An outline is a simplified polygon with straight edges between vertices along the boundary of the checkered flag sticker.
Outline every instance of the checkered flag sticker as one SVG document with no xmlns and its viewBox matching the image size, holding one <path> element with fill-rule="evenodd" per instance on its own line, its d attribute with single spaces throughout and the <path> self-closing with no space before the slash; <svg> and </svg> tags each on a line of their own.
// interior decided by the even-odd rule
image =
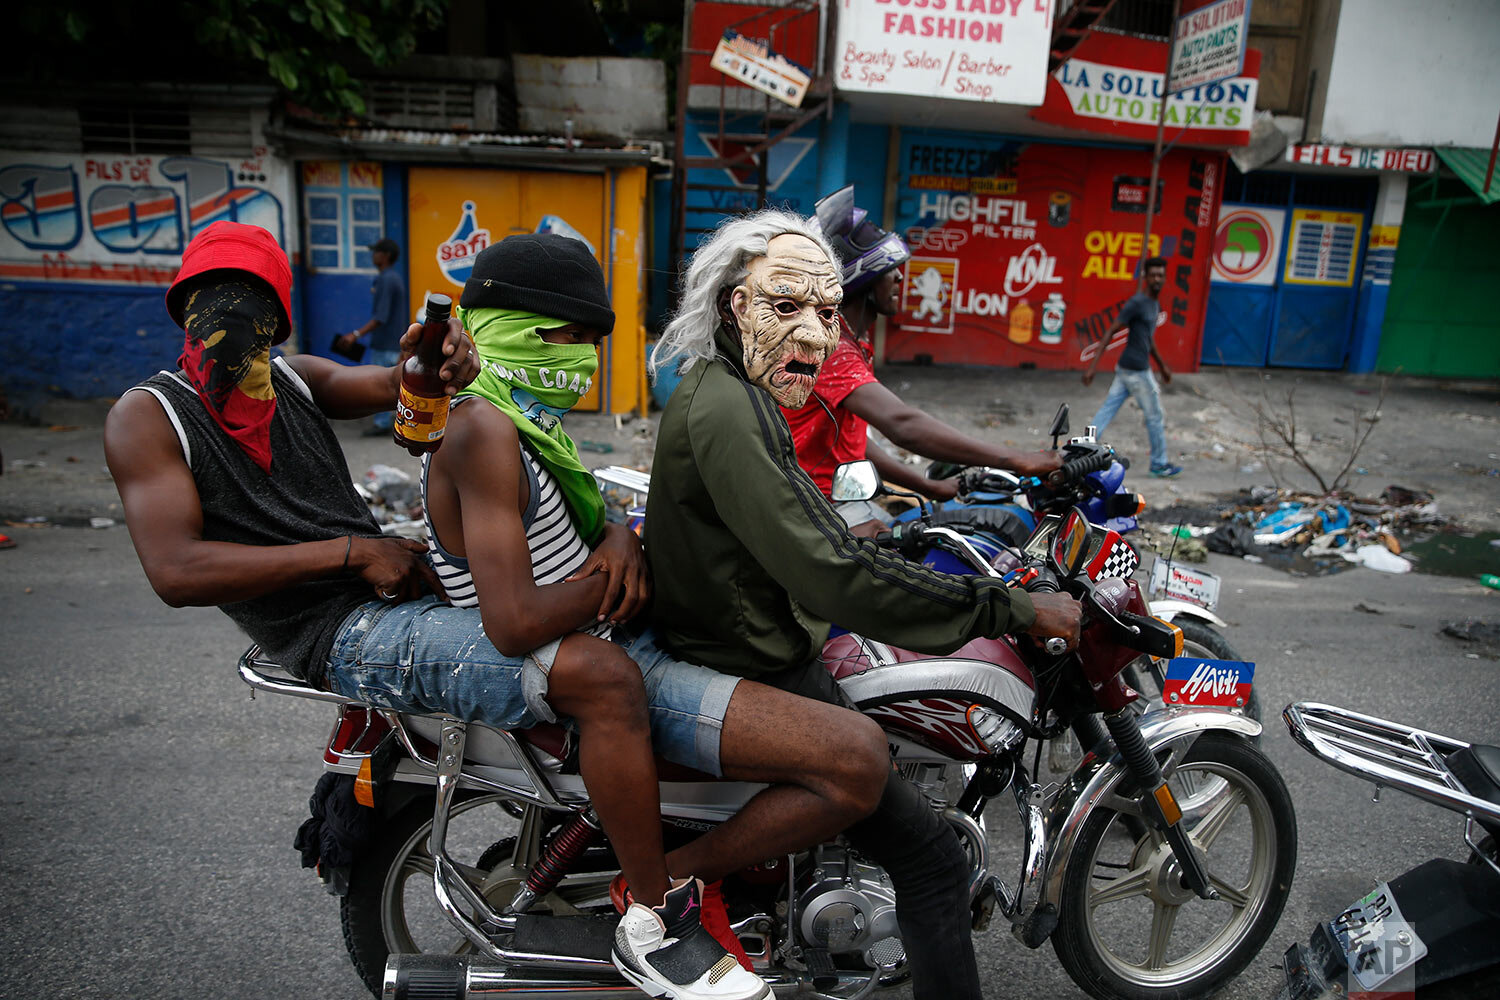
<svg viewBox="0 0 1500 1000">
<path fill-rule="evenodd" d="M 1140 565 L 1140 556 L 1133 546 L 1116 532 L 1111 531 L 1091 567 L 1090 577 L 1095 580 L 1106 578 L 1129 579 Z"/>
</svg>

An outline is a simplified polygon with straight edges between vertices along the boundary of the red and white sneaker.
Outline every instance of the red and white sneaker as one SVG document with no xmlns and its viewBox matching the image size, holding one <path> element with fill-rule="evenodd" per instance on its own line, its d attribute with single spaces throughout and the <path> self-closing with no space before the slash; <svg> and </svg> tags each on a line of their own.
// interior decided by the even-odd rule
<svg viewBox="0 0 1500 1000">
<path fill-rule="evenodd" d="M 651 997 L 671 997 L 675 1000 L 765 1000 L 771 996 L 769 985 L 743 967 L 702 925 L 702 881 L 690 878 L 671 888 L 661 906 L 652 908 L 640 903 L 630 903 L 616 930 L 611 959 L 625 978 Z"/>
<path fill-rule="evenodd" d="M 709 932 L 739 963 L 747 971 L 754 972 L 753 964 L 737 936 L 732 930 L 723 896 L 721 880 L 703 884 L 701 896 L 702 913 L 701 922 Z M 623 874 L 619 873 L 613 878 L 609 886 L 610 898 L 617 912 L 623 915 L 634 901 Z"/>
</svg>

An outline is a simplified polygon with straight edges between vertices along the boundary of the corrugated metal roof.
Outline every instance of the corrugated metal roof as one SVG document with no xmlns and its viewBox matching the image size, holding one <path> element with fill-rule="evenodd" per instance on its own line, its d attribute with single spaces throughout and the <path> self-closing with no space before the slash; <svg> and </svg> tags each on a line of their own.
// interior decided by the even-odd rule
<svg viewBox="0 0 1500 1000">
<path fill-rule="evenodd" d="M 1484 204 L 1492 204 L 1500 199 L 1500 165 L 1498 165 L 1487 192 L 1484 190 L 1491 152 L 1488 148 L 1436 148 L 1437 154 L 1450 169 L 1471 188 Z"/>
</svg>

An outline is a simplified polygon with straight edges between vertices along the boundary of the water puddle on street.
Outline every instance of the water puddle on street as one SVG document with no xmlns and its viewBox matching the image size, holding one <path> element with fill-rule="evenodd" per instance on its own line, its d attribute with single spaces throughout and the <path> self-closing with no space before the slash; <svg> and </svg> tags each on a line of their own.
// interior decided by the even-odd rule
<svg viewBox="0 0 1500 1000">
<path fill-rule="evenodd" d="M 1439 533 L 1409 543 L 1403 548 L 1402 555 L 1412 561 L 1414 570 L 1419 573 L 1472 578 L 1484 573 L 1500 574 L 1500 533 L 1483 533 L 1468 535 Z"/>
<path fill-rule="evenodd" d="M 1266 546 L 1259 554 L 1264 564 L 1293 576 L 1308 577 L 1321 577 L 1334 575 L 1357 568 L 1358 564 L 1348 561 L 1337 555 L 1327 555 L 1312 557 L 1303 554 L 1301 545 L 1283 549 Z"/>
</svg>

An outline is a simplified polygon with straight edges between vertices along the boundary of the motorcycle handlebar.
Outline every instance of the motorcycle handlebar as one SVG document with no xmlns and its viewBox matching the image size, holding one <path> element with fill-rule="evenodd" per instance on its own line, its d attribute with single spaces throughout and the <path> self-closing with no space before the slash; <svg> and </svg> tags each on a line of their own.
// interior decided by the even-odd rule
<svg viewBox="0 0 1500 1000">
<path fill-rule="evenodd" d="M 959 496 L 967 496 L 976 493 L 987 493 L 1013 495 L 1020 487 L 1020 480 L 997 470 L 979 467 L 964 470 L 957 477 L 957 491 Z"/>
<path fill-rule="evenodd" d="M 891 530 L 879 532 L 873 537 L 878 545 L 898 551 L 904 555 L 911 556 L 918 554 L 922 548 L 925 525 L 918 523 L 900 523 L 893 526 Z"/>
<path fill-rule="evenodd" d="M 1107 469 L 1115 459 L 1110 450 L 1106 449 L 1085 457 L 1064 462 L 1060 468 L 1057 474 L 1061 483 L 1068 484 L 1075 483 L 1090 473 Z"/>
</svg>

